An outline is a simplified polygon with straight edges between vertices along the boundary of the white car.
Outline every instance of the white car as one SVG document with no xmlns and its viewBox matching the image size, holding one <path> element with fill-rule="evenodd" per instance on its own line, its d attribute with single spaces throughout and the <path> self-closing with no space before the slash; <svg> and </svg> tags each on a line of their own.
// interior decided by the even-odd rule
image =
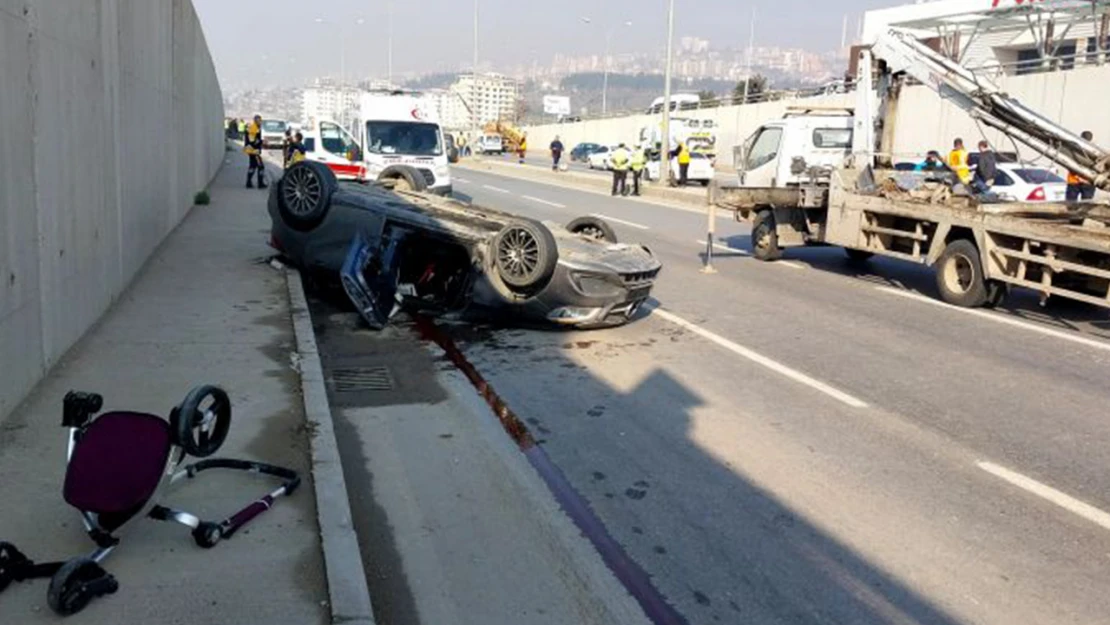
<svg viewBox="0 0 1110 625">
<path fill-rule="evenodd" d="M 1049 169 L 1023 165 L 1019 163 L 999 163 L 995 183 L 992 189 L 1002 200 L 1014 202 L 1066 202 L 1067 181 Z"/>
<path fill-rule="evenodd" d="M 487 155 L 493 154 L 504 155 L 505 149 L 503 140 L 500 135 L 488 134 L 479 138 L 478 143 L 478 149 L 479 153 Z"/>
<path fill-rule="evenodd" d="M 696 182 L 708 187 L 715 176 L 715 172 L 711 159 L 702 153 L 690 152 L 691 160 L 688 171 L 687 178 L 688 182 Z M 647 176 L 648 180 L 659 180 L 660 163 L 658 160 L 653 160 L 646 165 Z M 671 159 L 671 168 L 674 179 L 678 180 L 680 168 L 676 157 Z"/>
<path fill-rule="evenodd" d="M 591 169 L 610 170 L 610 154 L 617 149 L 617 146 L 602 146 L 595 151 L 589 154 L 587 158 L 587 166 Z"/>
<path fill-rule="evenodd" d="M 288 125 L 286 121 L 275 119 L 264 119 L 261 125 L 262 142 L 265 148 L 272 149 L 280 148 L 284 145 L 285 135 Z"/>
</svg>

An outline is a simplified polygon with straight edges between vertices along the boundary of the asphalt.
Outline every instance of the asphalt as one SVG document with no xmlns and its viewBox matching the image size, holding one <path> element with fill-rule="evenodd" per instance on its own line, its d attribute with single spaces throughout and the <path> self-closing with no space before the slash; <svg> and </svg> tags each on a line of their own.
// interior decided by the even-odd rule
<svg viewBox="0 0 1110 625">
<path fill-rule="evenodd" d="M 528 422 L 548 453 L 621 544 L 690 623 L 1102 623 L 1110 612 L 1105 580 L 1110 557 L 1110 427 L 1105 418 L 1105 378 L 1110 371 L 1110 322 L 1106 310 L 1057 302 L 1043 309 L 1032 294 L 1016 292 L 1000 310 L 970 312 L 937 304 L 931 269 L 883 259 L 855 265 L 832 247 L 789 250 L 785 262 L 767 264 L 752 260 L 747 226 L 717 219 L 722 248 L 714 258 L 715 274 L 702 273 L 706 218 L 691 211 L 458 168 L 454 185 L 458 198 L 561 223 L 586 213 L 608 216 L 622 241 L 646 243 L 665 264 L 650 311 L 624 328 L 586 333 L 548 333 L 449 326 L 466 354 L 512 409 Z"/>
</svg>

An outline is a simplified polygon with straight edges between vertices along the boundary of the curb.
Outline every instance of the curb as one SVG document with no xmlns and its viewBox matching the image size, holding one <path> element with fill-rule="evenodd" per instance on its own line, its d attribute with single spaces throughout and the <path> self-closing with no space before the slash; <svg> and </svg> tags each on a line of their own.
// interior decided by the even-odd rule
<svg viewBox="0 0 1110 625">
<path fill-rule="evenodd" d="M 312 323 L 300 273 L 288 268 L 285 272 L 296 339 L 306 423 L 314 428 L 311 438 L 312 467 L 318 519 L 327 581 L 332 625 L 376 625 L 360 551 L 355 531 L 329 403 Z"/>
</svg>

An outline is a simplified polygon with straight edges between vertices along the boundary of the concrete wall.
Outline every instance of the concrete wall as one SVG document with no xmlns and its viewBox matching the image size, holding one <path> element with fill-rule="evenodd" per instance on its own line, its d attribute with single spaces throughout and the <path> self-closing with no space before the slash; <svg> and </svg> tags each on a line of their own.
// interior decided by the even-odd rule
<svg viewBox="0 0 1110 625">
<path fill-rule="evenodd" d="M 194 193 L 205 188 L 223 160 L 222 97 L 214 67 L 191 0 L 0 0 L 0 239 L 0 416 L 6 415 L 119 296 L 159 244 L 189 210 Z"/>
<path fill-rule="evenodd" d="M 1091 130 L 1101 145 L 1110 147 L 1110 117 L 1104 104 L 1110 79 L 1110 65 L 1024 76 L 1006 76 L 999 81 L 1000 87 L 1027 105 L 1076 132 Z M 972 149 L 983 134 L 969 116 L 924 86 L 907 88 L 903 93 L 894 147 L 895 155 L 907 158 L 918 158 L 931 149 L 947 151 L 956 136 L 964 138 Z M 849 94 L 693 111 L 681 111 L 682 116 L 714 119 L 719 127 L 718 146 L 719 164 L 732 167 L 732 147 L 739 144 L 765 122 L 781 117 L 788 106 L 855 106 L 855 94 Z M 582 141 L 605 143 L 636 140 L 640 128 L 654 119 L 646 114 L 626 117 L 602 120 L 592 120 L 571 124 L 552 124 L 528 128 L 530 146 L 543 151 L 557 133 L 569 148 Z M 984 136 L 1001 150 L 1013 151 L 1012 145 L 993 132 L 987 132 Z M 1022 155 L 1032 159 L 1032 151 L 1022 146 Z"/>
</svg>

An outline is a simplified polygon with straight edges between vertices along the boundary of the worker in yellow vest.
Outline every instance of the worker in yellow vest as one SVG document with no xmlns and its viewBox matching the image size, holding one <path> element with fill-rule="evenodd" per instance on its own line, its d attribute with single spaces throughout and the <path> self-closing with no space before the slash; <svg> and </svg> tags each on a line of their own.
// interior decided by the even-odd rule
<svg viewBox="0 0 1110 625">
<path fill-rule="evenodd" d="M 969 152 L 965 149 L 963 140 L 960 137 L 954 140 L 954 146 L 948 157 L 948 163 L 949 167 L 957 176 L 962 183 L 966 184 L 970 184 L 971 180 L 971 173 L 969 163 Z"/>
<path fill-rule="evenodd" d="M 518 156 L 520 164 L 524 164 L 527 150 L 527 136 L 528 135 L 524 134 L 521 139 L 518 148 Z"/>
<path fill-rule="evenodd" d="M 685 144 L 680 142 L 677 151 L 677 159 L 679 170 L 679 175 L 678 186 L 686 186 L 688 179 L 688 172 L 691 160 L 691 156 L 689 150 Z"/>
<path fill-rule="evenodd" d="M 262 119 L 260 115 L 256 115 L 253 121 L 247 128 L 243 152 L 249 156 L 249 164 L 246 184 L 246 188 L 254 188 L 253 182 L 256 171 L 258 179 L 258 188 L 263 189 L 267 188 L 265 177 L 265 168 L 262 158 L 263 143 L 262 138 Z"/>
<path fill-rule="evenodd" d="M 637 146 L 632 151 L 630 159 L 630 167 L 633 179 L 632 192 L 632 196 L 640 196 L 640 184 L 643 171 L 646 165 L 646 155 L 642 146 Z"/>
<path fill-rule="evenodd" d="M 306 150 L 303 140 L 303 134 L 298 131 L 295 134 L 289 148 L 289 167 L 305 160 Z"/>
<path fill-rule="evenodd" d="M 613 181 L 611 195 L 616 196 L 619 194 L 626 197 L 628 193 L 627 186 L 627 176 L 630 164 L 631 156 L 627 148 L 624 143 L 620 143 L 616 150 L 613 151 L 610 156 L 610 163 L 613 173 Z"/>
</svg>

